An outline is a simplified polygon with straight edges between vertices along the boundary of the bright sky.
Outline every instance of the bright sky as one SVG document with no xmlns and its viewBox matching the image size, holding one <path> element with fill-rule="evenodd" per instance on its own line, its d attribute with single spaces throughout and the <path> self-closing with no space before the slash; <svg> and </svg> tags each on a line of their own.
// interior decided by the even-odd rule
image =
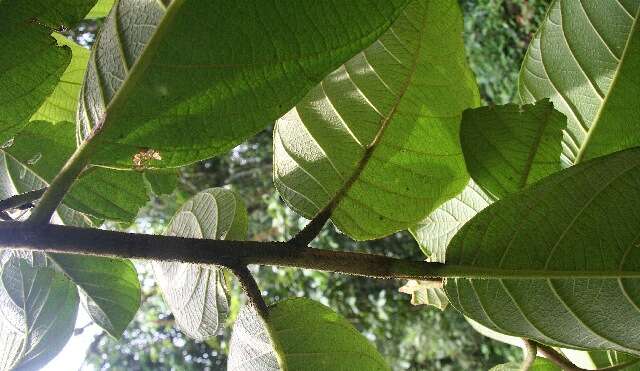
<svg viewBox="0 0 640 371">
<path fill-rule="evenodd" d="M 61 352 L 44 367 L 40 371 L 66 371 L 79 370 L 85 358 L 86 353 L 93 339 L 101 330 L 97 325 L 93 324 L 84 330 L 82 334 L 76 336 L 72 336 Z M 78 316 L 75 328 L 81 328 L 92 321 L 82 305 L 79 306 Z"/>
</svg>

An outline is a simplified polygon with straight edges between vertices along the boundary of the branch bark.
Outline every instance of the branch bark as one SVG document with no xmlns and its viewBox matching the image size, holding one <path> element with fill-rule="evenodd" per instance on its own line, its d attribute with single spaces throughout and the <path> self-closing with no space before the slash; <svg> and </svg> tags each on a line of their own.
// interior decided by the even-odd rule
<svg viewBox="0 0 640 371">
<path fill-rule="evenodd" d="M 0 201 L 0 211 L 4 211 L 10 209 L 17 208 L 30 203 L 40 198 L 45 192 L 47 188 L 43 188 L 31 191 L 16 195 Z"/>
<path fill-rule="evenodd" d="M 248 299 L 249 304 L 253 306 L 261 317 L 266 321 L 268 314 L 268 307 L 256 282 L 248 268 L 245 265 L 240 267 L 235 267 L 231 269 L 238 279 Z"/>
<path fill-rule="evenodd" d="M 212 240 L 126 233 L 48 224 L 36 225 L 25 222 L 10 222 L 0 222 L 0 247 L 58 253 L 82 254 L 115 258 L 141 259 L 221 265 L 230 268 L 252 264 L 284 266 L 310 269 L 386 279 L 390 278 L 427 280 L 439 278 L 444 264 L 398 259 L 378 255 L 350 252 L 331 251 L 318 249 L 306 249 L 299 246 L 291 247 L 290 243 L 274 242 Z"/>
</svg>

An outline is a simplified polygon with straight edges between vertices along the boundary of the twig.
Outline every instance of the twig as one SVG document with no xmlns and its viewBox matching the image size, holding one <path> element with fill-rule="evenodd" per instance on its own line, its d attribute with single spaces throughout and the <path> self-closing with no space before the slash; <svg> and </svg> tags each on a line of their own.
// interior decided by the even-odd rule
<svg viewBox="0 0 640 371">
<path fill-rule="evenodd" d="M 231 267 L 232 272 L 236 275 L 243 289 L 247 296 L 249 304 L 253 306 L 261 317 L 266 320 L 268 316 L 268 308 L 259 288 L 249 269 L 245 266 L 239 266 L 237 267 Z"/>
<path fill-rule="evenodd" d="M 524 345 L 523 351 L 524 357 L 520 370 L 523 371 L 529 371 L 533 365 L 535 361 L 537 353 L 537 343 L 533 342 L 528 339 L 523 339 Z"/>
<path fill-rule="evenodd" d="M 288 242 L 293 246 L 298 246 L 302 247 L 307 248 L 309 243 L 313 241 L 317 237 L 324 226 L 331 216 L 332 212 L 332 208 L 325 208 L 319 213 L 297 234 Z"/>
<path fill-rule="evenodd" d="M 47 188 L 46 187 L 40 189 L 31 191 L 16 195 L 10 197 L 6 199 L 0 201 L 0 211 L 4 211 L 10 209 L 19 208 L 32 202 L 38 199 L 43 195 Z"/>
<path fill-rule="evenodd" d="M 574 364 L 563 355 L 551 347 L 532 340 L 529 340 L 530 343 L 534 344 L 544 357 L 548 359 L 557 365 L 561 368 L 566 371 L 586 371 L 579 367 Z"/>
</svg>

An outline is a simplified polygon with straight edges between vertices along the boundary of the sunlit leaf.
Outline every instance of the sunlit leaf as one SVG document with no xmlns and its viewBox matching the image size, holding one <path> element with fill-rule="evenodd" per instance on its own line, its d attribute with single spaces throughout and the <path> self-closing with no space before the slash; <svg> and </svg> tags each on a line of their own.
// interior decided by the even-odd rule
<svg viewBox="0 0 640 371">
<path fill-rule="evenodd" d="M 224 279 L 220 268 L 212 265 L 202 265 L 186 263 L 173 263 L 153 261 L 153 270 L 166 302 L 174 315 L 179 328 L 189 336 L 197 340 L 205 340 L 216 335 L 228 312 L 229 306 L 225 291 Z M 246 239 L 247 229 L 247 214 L 243 203 L 234 192 L 220 188 L 212 188 L 199 193 L 190 200 L 175 214 L 166 231 L 165 235 L 196 238 L 242 240 Z"/>
<path fill-rule="evenodd" d="M 0 369 L 39 369 L 59 352 L 72 334 L 76 319 L 78 304 L 78 296 L 76 288 L 61 274 L 51 268 L 33 266 L 26 260 L 14 256 L 3 262 L 0 284 L 0 339 Z"/>
<path fill-rule="evenodd" d="M 460 194 L 446 202 L 410 230 L 425 255 L 433 262 L 445 262 L 445 256 L 447 247 L 450 241 L 462 226 L 479 212 L 493 202 L 491 198 L 484 193 L 471 179 L 467 186 Z"/>
<path fill-rule="evenodd" d="M 438 206 L 461 191 L 468 180 L 459 144 L 459 127 L 462 111 L 478 104 L 478 92 L 471 72 L 467 65 L 462 40 L 462 16 L 455 0 L 431 1 L 418 0 L 410 3 L 406 10 L 380 39 L 324 79 L 292 110 L 278 120 L 274 129 L 274 182 L 280 194 L 293 209 L 309 219 L 328 205 L 334 205 L 332 221 L 343 232 L 355 239 L 372 239 L 382 237 L 416 224 Z"/>
<path fill-rule="evenodd" d="M 255 312 L 252 307 L 246 306 L 242 309 L 234 326 L 232 335 L 227 369 L 236 371 L 293 370 L 341 370 L 364 371 L 391 370 L 384 359 L 371 344 L 349 322 L 327 307 L 308 299 L 298 298 L 279 302 L 269 308 L 269 315 L 266 324 Z"/>
<path fill-rule="evenodd" d="M 640 145 L 640 88 L 640 21 L 640 0 L 616 1 L 590 1 L 556 0 L 551 6 L 546 18 L 531 43 L 524 61 L 520 75 L 520 96 L 523 102 L 531 103 L 546 97 L 551 98 L 557 108 L 568 116 L 569 122 L 563 141 L 563 158 L 566 165 L 624 149 Z"/>
</svg>

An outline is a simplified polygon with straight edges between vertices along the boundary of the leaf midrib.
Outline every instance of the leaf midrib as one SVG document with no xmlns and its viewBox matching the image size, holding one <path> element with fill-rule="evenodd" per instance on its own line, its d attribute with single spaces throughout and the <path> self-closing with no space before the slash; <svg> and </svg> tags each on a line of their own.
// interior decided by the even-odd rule
<svg viewBox="0 0 640 371">
<path fill-rule="evenodd" d="M 587 133 L 574 161 L 574 165 L 580 163 L 592 139 L 594 132 L 598 126 L 603 111 L 607 104 L 608 100 L 616 86 L 619 79 L 620 73 L 626 57 L 629 50 L 629 46 L 634 35 L 637 31 L 638 19 L 640 16 L 640 6 L 636 12 L 630 31 L 629 35 L 626 41 L 624 49 L 616 69 L 612 83 L 597 112 L 592 124 Z M 610 46 L 604 44 L 608 47 Z"/>
<path fill-rule="evenodd" d="M 364 154 L 357 164 L 352 174 L 349 178 L 328 203 L 326 207 L 317 214 L 319 214 L 327 210 L 334 210 L 360 176 L 366 167 L 382 137 L 386 129 L 389 125 L 412 82 L 414 79 L 421 53 L 427 26 L 428 10 L 424 11 L 422 25 L 419 34 L 419 40 L 407 77 L 394 102 L 387 116 L 383 118 L 380 123 L 380 127 L 373 140 L 366 148 Z M 388 30 L 392 30 L 394 25 L 391 25 Z"/>
</svg>

